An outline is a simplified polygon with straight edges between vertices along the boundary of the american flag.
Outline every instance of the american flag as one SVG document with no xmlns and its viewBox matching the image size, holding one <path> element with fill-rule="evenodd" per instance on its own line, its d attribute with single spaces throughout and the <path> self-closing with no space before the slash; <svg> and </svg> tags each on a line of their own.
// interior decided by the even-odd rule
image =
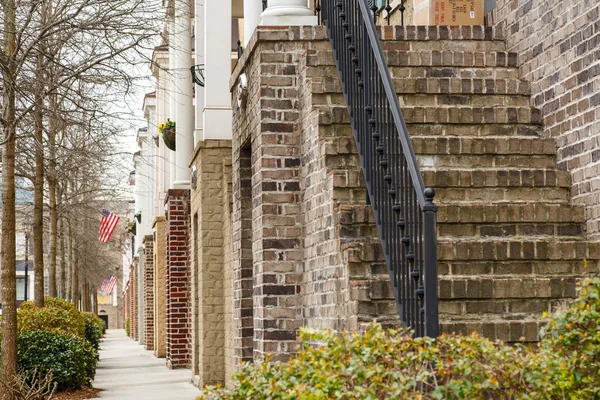
<svg viewBox="0 0 600 400">
<path fill-rule="evenodd" d="M 107 244 L 120 219 L 120 217 L 106 210 L 103 210 L 101 222 L 99 232 L 99 240 Z"/>
<path fill-rule="evenodd" d="M 108 294 L 112 293 L 116 285 L 117 281 L 116 277 L 110 275 L 109 278 L 105 279 L 102 284 L 100 288 L 100 290 Z"/>
</svg>

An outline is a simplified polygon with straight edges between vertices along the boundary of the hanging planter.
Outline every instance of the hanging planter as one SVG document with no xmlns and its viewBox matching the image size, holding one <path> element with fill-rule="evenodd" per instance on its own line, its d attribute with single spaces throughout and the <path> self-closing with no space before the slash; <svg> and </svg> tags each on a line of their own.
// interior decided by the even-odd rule
<svg viewBox="0 0 600 400">
<path fill-rule="evenodd" d="M 137 231 L 137 224 L 135 220 L 131 221 L 130 220 L 127 226 L 126 232 L 131 234 L 135 236 Z"/>
<path fill-rule="evenodd" d="M 165 123 L 159 124 L 158 128 L 159 132 L 162 136 L 166 147 L 173 151 L 177 150 L 176 149 L 176 141 L 175 137 L 176 131 L 176 126 L 175 122 L 174 122 L 169 119 Z"/>
</svg>

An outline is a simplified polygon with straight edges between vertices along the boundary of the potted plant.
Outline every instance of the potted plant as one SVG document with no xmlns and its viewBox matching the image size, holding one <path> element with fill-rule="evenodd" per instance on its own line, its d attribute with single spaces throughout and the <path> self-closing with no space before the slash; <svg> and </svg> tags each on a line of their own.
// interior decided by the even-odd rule
<svg viewBox="0 0 600 400">
<path fill-rule="evenodd" d="M 164 143 L 170 150 L 175 151 L 176 149 L 176 141 L 175 137 L 176 131 L 176 126 L 175 122 L 174 122 L 169 119 L 163 123 L 158 125 L 158 129 L 163 138 Z"/>
</svg>

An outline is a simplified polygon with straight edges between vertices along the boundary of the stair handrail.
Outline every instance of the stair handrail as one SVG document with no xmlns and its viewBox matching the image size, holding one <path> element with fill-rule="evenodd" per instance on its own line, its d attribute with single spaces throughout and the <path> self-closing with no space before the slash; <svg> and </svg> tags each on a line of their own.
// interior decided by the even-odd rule
<svg viewBox="0 0 600 400">
<path fill-rule="evenodd" d="M 434 189 L 425 187 L 391 76 L 375 26 L 375 9 L 370 11 L 366 0 L 322 0 L 321 5 L 322 20 L 327 29 L 349 114 L 365 178 L 369 200 L 372 206 L 402 324 L 412 328 L 417 336 L 438 337 L 439 329 L 437 294 L 437 259 L 436 206 L 433 201 L 435 194 Z"/>
</svg>

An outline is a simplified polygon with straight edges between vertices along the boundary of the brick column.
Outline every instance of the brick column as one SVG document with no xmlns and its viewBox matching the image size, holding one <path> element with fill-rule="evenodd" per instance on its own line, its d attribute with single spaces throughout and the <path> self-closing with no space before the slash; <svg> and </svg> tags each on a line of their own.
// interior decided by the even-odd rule
<svg viewBox="0 0 600 400">
<path fill-rule="evenodd" d="M 136 341 L 139 340 L 139 308 L 138 295 L 139 291 L 138 278 L 138 264 L 139 260 L 137 256 L 133 259 L 132 280 L 132 306 L 133 304 L 132 313 L 131 328 L 132 332 L 132 336 Z"/>
<path fill-rule="evenodd" d="M 154 233 L 154 248 L 153 257 L 154 279 L 153 283 L 154 287 L 154 347 L 154 355 L 161 358 L 166 356 L 166 243 L 165 226 L 166 222 L 164 217 L 156 217 L 153 225 Z"/>
<path fill-rule="evenodd" d="M 188 238 L 189 228 L 189 190 L 183 189 L 170 189 L 167 194 L 165 201 L 168 213 L 166 228 L 167 255 L 166 276 L 166 306 L 167 312 L 166 335 L 166 350 L 167 366 L 172 369 L 189 367 L 190 357 L 190 294 Z"/>
<path fill-rule="evenodd" d="M 154 350 L 154 279 L 153 252 L 154 244 L 152 235 L 146 235 L 143 240 L 144 252 L 144 326 L 144 339 L 145 349 L 150 350 Z"/>
<path fill-rule="evenodd" d="M 199 142 L 191 164 L 196 166 L 197 184 L 191 193 L 191 209 L 192 221 L 190 250 L 192 263 L 191 273 L 192 291 L 192 324 L 193 328 L 192 343 L 192 371 L 199 381 L 199 386 L 221 383 L 225 382 L 225 361 L 224 357 L 225 331 L 224 277 L 226 268 L 223 249 L 225 230 L 223 219 L 229 217 L 225 214 L 224 197 L 224 181 L 229 182 L 224 170 L 231 162 L 231 142 L 224 140 L 207 140 Z"/>
</svg>

